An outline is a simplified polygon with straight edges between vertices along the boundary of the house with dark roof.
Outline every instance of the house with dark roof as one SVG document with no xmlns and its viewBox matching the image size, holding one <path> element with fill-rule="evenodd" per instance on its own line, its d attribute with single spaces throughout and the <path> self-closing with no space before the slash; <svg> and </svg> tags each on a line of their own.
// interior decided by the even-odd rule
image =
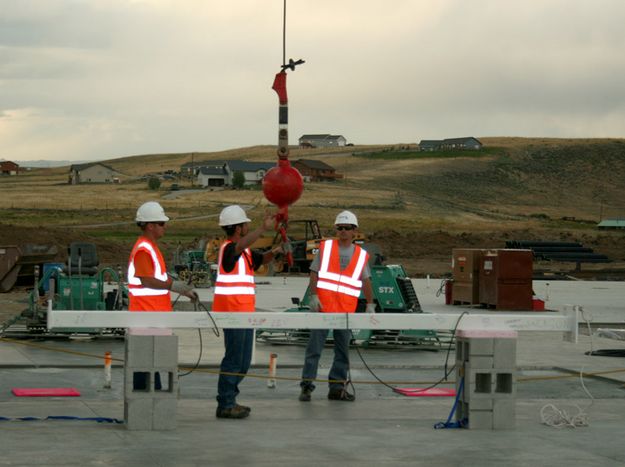
<svg viewBox="0 0 625 467">
<path fill-rule="evenodd" d="M 418 145 L 420 151 L 436 151 L 440 150 L 442 144 L 442 140 L 421 140 Z"/>
<path fill-rule="evenodd" d="M 293 167 L 295 167 L 306 181 L 325 181 L 343 178 L 343 174 L 337 174 L 335 168 L 320 160 L 304 159 L 298 159 L 293 162 Z"/>
<path fill-rule="evenodd" d="M 479 140 L 473 137 L 463 137 L 459 138 L 449 138 L 441 140 L 422 140 L 419 144 L 419 149 L 422 151 L 454 150 L 482 150 L 483 145 Z"/>
<path fill-rule="evenodd" d="M 0 161 L 0 174 L 3 175 L 18 175 L 19 173 L 19 166 L 18 164 L 11 161 Z"/>
<path fill-rule="evenodd" d="M 462 137 L 460 138 L 448 138 L 443 140 L 442 145 L 442 149 L 471 150 L 480 150 L 483 146 L 481 142 L 477 139 L 473 137 Z"/>
<path fill-rule="evenodd" d="M 197 171 L 197 182 L 200 186 L 209 188 L 216 187 L 222 187 L 228 184 L 229 178 L 229 174 L 224 164 L 220 165 L 214 166 L 202 166 Z"/>
<path fill-rule="evenodd" d="M 346 139 L 341 135 L 319 134 L 307 134 L 299 137 L 299 146 L 302 148 L 312 148 L 335 147 L 341 147 L 346 145 Z"/>
<path fill-rule="evenodd" d="M 276 162 L 263 162 L 235 160 L 226 161 L 227 168 L 231 176 L 230 180 L 230 184 L 232 184 L 232 178 L 235 172 L 240 172 L 244 175 L 245 181 L 245 185 L 253 185 L 261 183 L 267 171 L 276 166 Z"/>
<path fill-rule="evenodd" d="M 188 162 L 181 165 L 180 170 L 181 175 L 192 176 L 197 175 L 200 168 L 203 167 L 213 167 L 219 165 L 223 165 L 223 161 L 208 160 L 204 161 L 198 161 Z"/>
<path fill-rule="evenodd" d="M 70 166 L 69 182 L 70 184 L 91 183 L 112 183 L 119 180 L 117 177 L 121 174 L 109 166 L 98 162 L 94 163 L 76 164 Z"/>
<path fill-rule="evenodd" d="M 226 161 L 205 161 L 198 166 L 199 162 L 194 164 L 194 168 L 198 184 L 203 187 L 232 186 L 232 182 L 235 172 L 241 172 L 245 180 L 244 185 L 253 185 L 260 184 L 267 171 L 276 166 L 275 162 L 232 160 Z"/>
</svg>

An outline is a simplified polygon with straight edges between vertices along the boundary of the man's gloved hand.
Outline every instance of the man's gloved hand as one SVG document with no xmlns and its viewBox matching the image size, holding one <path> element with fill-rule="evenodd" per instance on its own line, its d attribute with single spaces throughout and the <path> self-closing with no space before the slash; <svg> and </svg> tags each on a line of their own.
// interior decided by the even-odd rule
<svg viewBox="0 0 625 467">
<path fill-rule="evenodd" d="M 185 296 L 189 298 L 193 301 L 200 300 L 197 294 L 194 290 L 192 286 L 183 281 L 173 281 L 171 285 L 170 290 L 179 294 Z"/>
<path fill-rule="evenodd" d="M 311 312 L 319 312 L 321 308 L 321 305 L 317 295 L 311 295 L 309 301 L 309 308 Z"/>
<path fill-rule="evenodd" d="M 374 303 L 367 303 L 366 308 L 366 313 L 375 313 L 376 309 L 376 304 Z"/>
</svg>

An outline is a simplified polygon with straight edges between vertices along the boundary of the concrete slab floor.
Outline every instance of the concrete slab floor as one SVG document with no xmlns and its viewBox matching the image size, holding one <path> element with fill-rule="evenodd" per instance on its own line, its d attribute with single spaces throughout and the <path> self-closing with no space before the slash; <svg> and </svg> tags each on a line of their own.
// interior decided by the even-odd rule
<svg viewBox="0 0 625 467">
<path fill-rule="evenodd" d="M 0 465 L 153 465 L 157 466 L 184 465 L 477 465 L 481 466 L 518 465 L 591 465 L 604 466 L 625 465 L 625 446 L 621 440 L 625 405 L 624 391 L 625 361 L 621 358 L 585 356 L 589 348 L 625 348 L 625 342 L 583 335 L 577 344 L 562 342 L 558 333 L 520 333 L 517 353 L 518 374 L 515 430 L 504 431 L 434 430 L 432 425 L 446 419 L 454 402 L 452 398 L 405 398 L 377 384 L 356 384 L 357 401 L 350 403 L 327 400 L 325 383 L 319 383 L 310 403 L 299 403 L 297 381 L 303 359 L 304 347 L 257 344 L 253 373 L 266 376 L 269 353 L 278 353 L 278 376 L 292 379 L 278 381 L 275 389 L 267 389 L 266 380 L 249 377 L 242 382 L 239 402 L 252 406 L 252 415 L 246 420 L 221 420 L 215 418 L 216 377 L 213 373 L 223 353 L 223 342 L 208 330 L 202 332 L 201 369 L 181 379 L 176 431 L 127 431 L 124 426 L 83 421 L 0 421 Z M 103 389 L 102 355 L 111 350 L 115 359 L 123 357 L 123 341 L 98 339 L 13 342 L 0 339 L 0 417 L 64 415 L 123 418 L 122 369 L 115 361 L 112 390 Z M 373 349 L 361 350 L 364 358 L 381 380 L 415 383 L 419 387 L 442 376 L 446 353 L 441 351 Z M 583 304 L 595 320 L 618 322 L 625 313 L 617 297 L 623 297 L 623 283 L 576 283 L 573 287 L 560 282 L 549 289 L 551 303 Z M 302 296 L 307 278 L 271 278 L 259 287 L 259 308 L 280 311 L 290 307 L 290 296 Z M 589 427 L 556 429 L 540 423 L 540 410 L 548 402 L 575 414 L 578 406 L 589 414 Z M 47 387 L 76 386 L 83 394 L 78 398 L 17 398 L 10 393 L 11 387 Z M 200 354 L 198 331 L 177 329 L 181 366 L 194 366 Z M 433 310 L 445 309 L 435 292 L 438 284 L 414 281 L 422 304 Z M 575 374 L 581 370 L 588 373 L 606 372 L 607 381 L 589 376 L 583 381 L 595 400 L 589 400 L 577 376 L 556 380 L 538 380 L 542 376 Z M 374 381 L 357 355 L 352 350 L 352 378 L 360 383 Z M 326 378 L 333 352 L 329 347 L 323 354 L 319 377 Z M 538 294 L 546 285 L 534 283 Z"/>
</svg>

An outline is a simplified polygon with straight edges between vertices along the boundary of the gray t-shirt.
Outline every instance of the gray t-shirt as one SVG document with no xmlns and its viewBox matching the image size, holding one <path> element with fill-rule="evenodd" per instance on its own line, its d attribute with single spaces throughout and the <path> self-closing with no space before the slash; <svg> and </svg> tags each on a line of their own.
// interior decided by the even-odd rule
<svg viewBox="0 0 625 467">
<path fill-rule="evenodd" d="M 349 264 L 352 258 L 355 248 L 353 244 L 351 244 L 347 247 L 342 247 L 339 245 L 339 257 L 340 267 L 343 271 Z M 315 272 L 319 272 L 320 262 L 320 251 L 315 256 L 310 266 L 310 270 Z M 365 264 L 361 277 L 361 281 L 362 280 L 370 278 L 370 272 L 368 264 Z"/>
</svg>

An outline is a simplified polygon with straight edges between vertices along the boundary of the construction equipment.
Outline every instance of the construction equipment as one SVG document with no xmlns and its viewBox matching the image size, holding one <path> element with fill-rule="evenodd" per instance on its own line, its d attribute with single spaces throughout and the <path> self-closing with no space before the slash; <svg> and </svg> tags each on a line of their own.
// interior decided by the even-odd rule
<svg viewBox="0 0 625 467">
<path fill-rule="evenodd" d="M 174 260 L 174 270 L 178 276 L 179 280 L 184 281 L 196 287 L 210 287 L 215 279 L 215 268 L 211 269 L 211 265 L 216 264 L 216 259 L 210 262 L 207 258 L 208 249 L 203 248 L 203 242 L 200 242 L 197 249 L 181 250 L 180 245 L 176 253 Z"/>
<path fill-rule="evenodd" d="M 39 267 L 35 266 L 35 278 L 34 287 L 29 296 L 29 307 L 3 330 L 3 334 L 14 336 L 50 335 L 47 326 L 48 301 L 52 301 L 52 309 L 67 310 L 119 310 L 127 305 L 127 289 L 121 282 L 121 271 L 116 271 L 111 268 L 98 269 L 99 261 L 94 244 L 75 242 L 68 249 L 68 263 L 49 268 L 39 278 Z M 67 328 L 55 330 L 55 335 L 85 334 L 94 335 L 124 335 L 124 329 L 79 329 Z"/>
<path fill-rule="evenodd" d="M 319 250 L 321 242 L 334 237 L 323 236 L 316 219 L 304 219 L 302 220 L 293 220 L 289 221 L 288 239 L 291 246 L 293 262 L 291 266 L 286 262 L 284 257 L 275 258 L 270 268 L 274 273 L 287 272 L 292 272 L 307 273 L 311 263 Z M 262 238 L 258 240 L 252 245 L 252 249 L 268 250 L 278 245 L 281 241 L 281 235 L 277 234 L 272 240 Z M 364 243 L 366 237 L 362 234 L 357 232 L 354 242 L 360 245 Z"/>
<path fill-rule="evenodd" d="M 289 221 L 289 226 L 288 237 L 292 251 L 292 263 L 290 266 L 283 256 L 275 259 L 272 266 L 274 273 L 287 272 L 308 272 L 310 264 L 318 251 L 321 241 L 325 239 L 322 235 L 317 221 L 313 219 L 306 219 L 302 220 L 293 220 Z M 277 245 L 283 240 L 278 232 L 269 244 L 266 239 L 263 245 L 263 239 L 260 239 L 251 247 L 267 250 Z"/>
<path fill-rule="evenodd" d="M 308 272 L 310 264 L 318 250 L 321 241 L 325 239 L 322 235 L 317 221 L 313 219 L 305 219 L 303 220 L 293 220 L 289 221 L 288 239 L 292 248 L 293 263 L 290 267 L 284 256 L 280 255 L 270 263 L 262 266 L 254 273 L 257 275 L 272 275 L 284 272 Z M 204 251 L 203 264 L 201 260 L 197 266 L 202 272 L 206 267 L 211 274 L 215 274 L 210 265 L 217 264 L 220 245 L 225 241 L 225 237 L 215 237 L 207 242 Z M 250 249 L 265 252 L 281 244 L 282 236 L 279 231 L 274 236 L 261 237 L 251 245 Z M 186 268 L 192 270 L 184 260 L 184 252 L 180 252 L 180 259 L 175 261 L 176 269 L 182 280 L 184 273 L 180 272 Z M 194 257 L 198 255 L 193 253 Z"/>
<path fill-rule="evenodd" d="M 418 298 L 411 281 L 406 275 L 404 268 L 400 265 L 386 265 L 377 245 L 373 244 L 360 245 L 370 253 L 369 265 L 376 309 L 376 313 L 423 313 Z M 352 344 L 364 346 L 382 346 L 386 348 L 397 347 L 417 347 L 423 349 L 437 350 L 444 345 L 448 345 L 452 334 L 430 330 L 406 330 L 402 331 L 392 330 L 352 330 L 353 337 Z M 275 344 L 294 344 L 307 345 L 310 330 L 304 329 L 286 330 L 266 329 L 258 329 L 256 336 L 259 341 Z M 310 291 L 307 289 L 302 299 L 296 297 L 291 300 L 298 307 L 285 310 L 289 312 L 309 312 Z M 362 292 L 357 305 L 356 313 L 364 313 L 367 304 Z M 346 327 L 350 323 L 346 317 Z"/>
<path fill-rule="evenodd" d="M 54 260 L 58 252 L 56 246 L 50 245 L 25 244 L 20 246 L 16 245 L 0 246 L 0 292 L 4 293 L 8 292 L 19 282 L 32 284 L 32 279 L 34 274 L 35 266 L 40 266 L 44 263 Z"/>
</svg>

